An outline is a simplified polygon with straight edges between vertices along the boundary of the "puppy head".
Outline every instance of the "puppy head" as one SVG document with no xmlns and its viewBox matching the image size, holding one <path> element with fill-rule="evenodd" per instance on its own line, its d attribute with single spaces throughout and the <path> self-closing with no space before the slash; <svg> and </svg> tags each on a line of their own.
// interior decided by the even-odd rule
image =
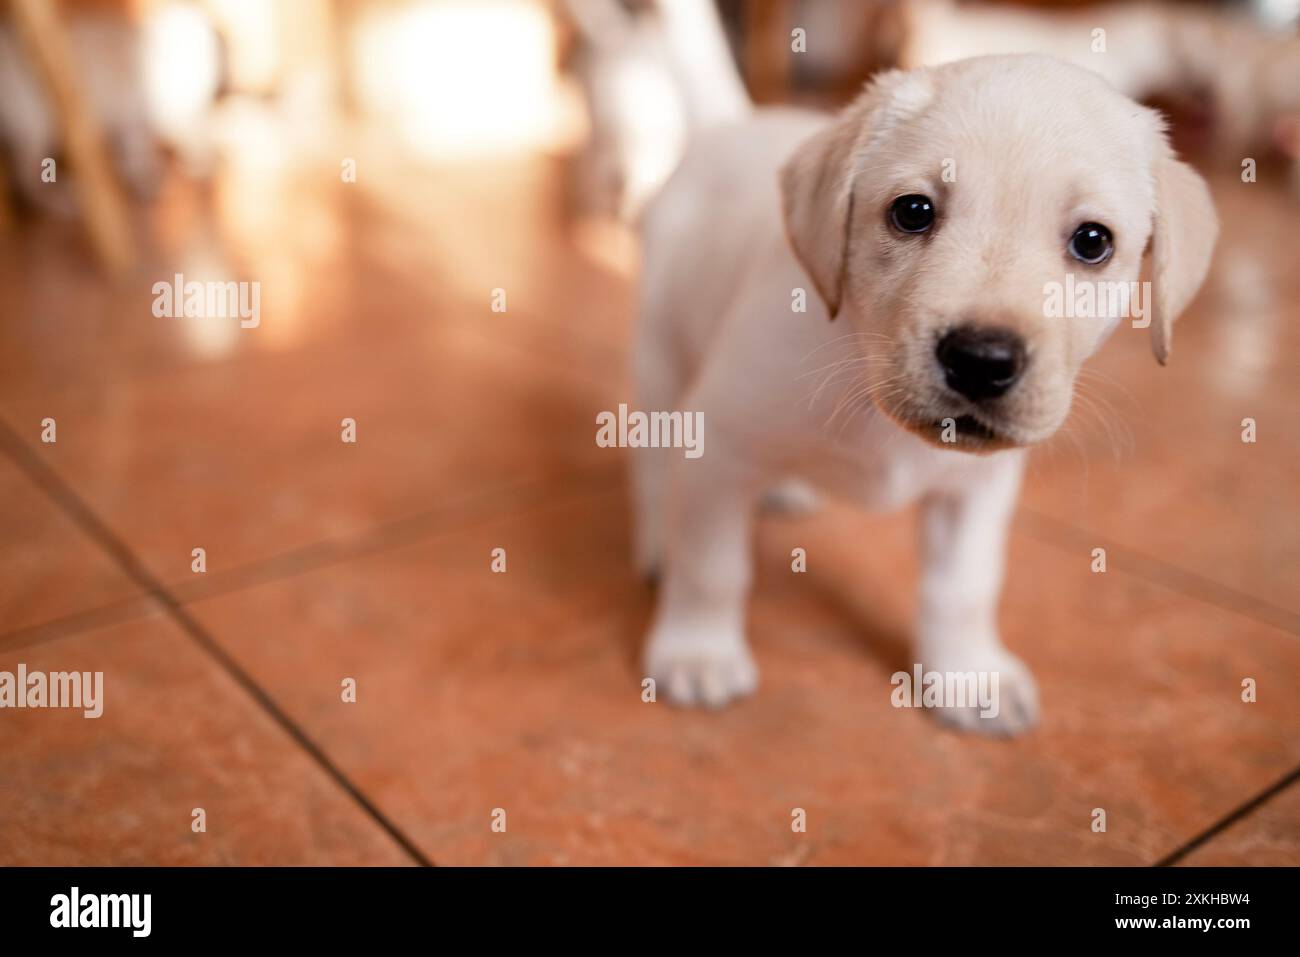
<svg viewBox="0 0 1300 957">
<path fill-rule="evenodd" d="M 1218 227 L 1204 181 L 1171 153 L 1159 115 L 1121 95 L 1091 72 L 1042 56 L 980 57 L 930 69 L 882 74 L 834 123 L 798 148 L 780 173 L 787 236 L 832 317 L 845 315 L 863 343 L 873 399 L 883 413 L 939 445 L 977 451 L 1033 444 L 1052 435 L 1068 415 L 1077 370 L 1125 315 L 1150 325 L 1152 348 L 1162 365 L 1169 354 L 1171 324 L 1205 278 Z M 1151 302 L 1137 281 L 1148 245 L 1154 261 Z"/>
</svg>

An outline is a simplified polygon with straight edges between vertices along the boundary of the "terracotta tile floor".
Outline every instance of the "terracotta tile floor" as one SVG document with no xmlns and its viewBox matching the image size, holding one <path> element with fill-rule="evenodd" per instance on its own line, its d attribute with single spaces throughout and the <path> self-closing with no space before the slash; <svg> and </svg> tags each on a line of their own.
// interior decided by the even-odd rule
<svg viewBox="0 0 1300 957">
<path fill-rule="evenodd" d="M 593 444 L 594 413 L 627 398 L 622 368 L 634 297 L 628 275 L 587 257 L 564 225 L 564 169 L 549 158 L 426 170 L 373 156 L 360 183 L 345 187 L 330 166 L 252 177 L 231 169 L 208 191 L 174 182 L 146 217 L 154 242 L 134 281 L 111 290 L 86 269 L 78 239 L 59 223 L 34 224 L 0 256 L 0 669 L 103 670 L 107 687 L 103 718 L 53 711 L 0 711 L 0 863 L 734 863 L 831 864 L 1300 863 L 1300 431 L 1300 278 L 1293 251 L 1300 210 L 1275 186 L 1215 180 L 1225 240 L 1208 288 L 1180 326 L 1170 367 L 1154 366 L 1143 333 L 1124 329 L 1093 364 L 1086 390 L 1105 418 L 1081 409 L 1067 434 L 1036 455 L 1014 536 L 1002 628 L 1039 676 L 1045 707 L 1041 728 L 1019 741 L 971 740 L 888 704 L 890 674 L 910 661 L 906 643 L 914 570 L 910 516 L 865 516 L 834 505 L 808 518 L 764 518 L 751 630 L 764 681 L 759 697 L 715 715 L 641 702 L 636 656 L 652 595 L 630 572 L 622 458 Z M 262 281 L 262 324 L 153 318 L 150 286 L 174 273 Z M 791 575 L 787 557 L 797 544 L 810 554 L 808 575 Z M 1090 551 L 1108 548 L 1109 572 L 1090 573 Z M 1239 441 L 1245 416 L 1258 419 L 1259 442 Z M 342 418 L 357 419 L 358 443 L 339 441 Z M 58 420 L 58 443 L 39 441 L 44 417 Z M 808 834 L 791 833 L 791 809 L 806 809 Z M 207 574 L 190 571 L 192 548 L 207 549 Z M 1257 680 L 1258 702 L 1241 702 L 1242 679 Z M 509 293 L 505 314 L 488 308 L 496 287 Z M 489 571 L 496 547 L 506 548 L 508 572 Z M 1091 831 L 1093 809 L 1106 809 L 1107 832 Z M 190 830 L 196 807 L 207 811 L 207 832 Z M 495 808 L 506 810 L 507 832 L 490 829 Z M 356 680 L 356 703 L 340 700 L 347 678 Z"/>
</svg>

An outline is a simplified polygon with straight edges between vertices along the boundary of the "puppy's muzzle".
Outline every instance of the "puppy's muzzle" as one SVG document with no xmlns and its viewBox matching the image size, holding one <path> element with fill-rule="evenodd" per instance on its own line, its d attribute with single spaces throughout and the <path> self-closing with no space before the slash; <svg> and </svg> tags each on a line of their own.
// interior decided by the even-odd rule
<svg viewBox="0 0 1300 957">
<path fill-rule="evenodd" d="M 943 370 L 946 384 L 955 392 L 974 402 L 1000 397 L 1012 388 L 1023 374 L 1027 359 L 1024 341 L 1016 332 L 1001 328 L 964 325 L 955 328 L 945 334 L 936 345 L 936 357 Z"/>
</svg>

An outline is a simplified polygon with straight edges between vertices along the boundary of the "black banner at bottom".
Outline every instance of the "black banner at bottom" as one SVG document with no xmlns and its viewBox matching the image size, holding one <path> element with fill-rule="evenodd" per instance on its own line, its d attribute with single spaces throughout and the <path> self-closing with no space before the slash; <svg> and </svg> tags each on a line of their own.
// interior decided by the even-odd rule
<svg viewBox="0 0 1300 957">
<path fill-rule="evenodd" d="M 37 868 L 0 870 L 0 930 L 7 944 L 31 939 L 87 945 L 294 943 L 295 947 L 396 941 L 416 935 L 474 933 L 492 944 L 511 937 L 550 947 L 538 934 L 557 935 L 554 942 L 618 945 L 611 928 L 644 940 L 774 940 L 785 935 L 809 945 L 813 938 L 938 943 L 1045 942 L 1044 931 L 1058 940 L 1213 941 L 1217 948 L 1255 940 L 1296 938 L 1296 869 L 1117 869 L 567 869 Z"/>
</svg>

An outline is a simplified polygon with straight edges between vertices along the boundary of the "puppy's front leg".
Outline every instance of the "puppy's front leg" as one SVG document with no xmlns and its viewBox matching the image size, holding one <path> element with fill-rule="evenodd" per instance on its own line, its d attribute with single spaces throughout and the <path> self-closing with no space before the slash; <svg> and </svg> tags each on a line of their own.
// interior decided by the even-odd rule
<svg viewBox="0 0 1300 957">
<path fill-rule="evenodd" d="M 757 687 L 757 670 L 744 637 L 744 612 L 752 573 L 751 532 L 759 481 L 753 469 L 715 443 L 701 459 L 676 461 L 668 490 L 665 571 L 644 658 L 646 673 L 655 679 L 657 689 L 676 704 L 718 707 L 734 698 L 752 693 Z"/>
<path fill-rule="evenodd" d="M 994 734 L 1015 734 L 1030 728 L 1037 721 L 1038 703 L 1035 681 L 1025 664 L 1000 643 L 996 621 L 1009 525 L 1019 489 L 1024 456 L 1006 453 L 987 460 L 987 472 L 954 488 L 932 493 L 923 503 L 921 521 L 922 566 L 917 627 L 917 652 L 925 671 L 954 676 L 973 674 L 992 694 L 992 707 L 942 707 L 936 712 L 941 719 L 965 729 Z"/>
</svg>

